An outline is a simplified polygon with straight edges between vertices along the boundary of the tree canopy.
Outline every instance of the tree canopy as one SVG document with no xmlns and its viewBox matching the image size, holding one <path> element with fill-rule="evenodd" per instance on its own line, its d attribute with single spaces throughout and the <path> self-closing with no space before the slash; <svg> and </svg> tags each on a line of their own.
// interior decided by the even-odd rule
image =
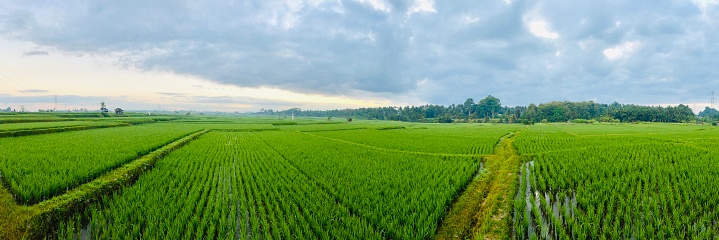
<svg viewBox="0 0 719 240">
<path fill-rule="evenodd" d="M 501 105 L 500 99 L 490 95 L 477 102 L 472 98 L 468 98 L 461 104 L 454 104 L 447 106 L 437 105 L 407 106 L 403 107 L 398 106 L 334 110 L 303 110 L 296 108 L 280 111 L 264 110 L 254 114 L 269 116 L 290 116 L 293 112 L 296 117 L 327 117 L 331 116 L 349 118 L 379 120 L 388 120 L 412 122 L 438 122 L 442 123 L 457 122 L 495 122 L 510 123 L 523 122 L 527 123 L 540 122 L 563 122 L 581 120 L 632 122 L 688 122 L 694 120 L 696 116 L 688 106 L 681 104 L 677 106 L 646 106 L 630 104 L 622 104 L 615 102 L 609 104 L 595 103 L 591 101 L 578 102 L 556 101 L 534 105 L 509 107 Z M 716 119 L 719 118 L 719 111 L 708 108 L 701 113 L 699 117 L 712 116 Z"/>
<path fill-rule="evenodd" d="M 708 107 L 704 107 L 706 108 L 697 115 L 700 117 L 704 117 L 714 119 L 719 119 L 719 111 L 713 108 Z"/>
</svg>

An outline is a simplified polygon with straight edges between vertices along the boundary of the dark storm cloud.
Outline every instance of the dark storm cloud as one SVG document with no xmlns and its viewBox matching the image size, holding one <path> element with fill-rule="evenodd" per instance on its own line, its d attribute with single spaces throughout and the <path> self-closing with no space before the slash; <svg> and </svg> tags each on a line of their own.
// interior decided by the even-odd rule
<svg viewBox="0 0 719 240">
<path fill-rule="evenodd" d="M 460 102 L 467 97 L 480 98 L 490 94 L 498 97 L 506 104 L 524 104 L 558 100 L 649 103 L 703 101 L 707 92 L 718 88 L 719 73 L 716 62 L 719 51 L 719 17 L 717 4 L 710 1 L 666 0 L 648 2 L 606 1 L 437 1 L 433 3 L 433 11 L 411 13 L 416 1 L 383 1 L 384 5 L 373 6 L 371 1 L 317 1 L 249 1 L 227 2 L 126 1 L 25 2 L 17 6 L 7 6 L 0 15 L 0 32 L 5 37 L 24 40 L 70 52 L 114 55 L 120 65 L 192 75 L 220 83 L 248 87 L 267 86 L 307 93 L 331 95 L 349 95 L 364 92 L 386 96 L 411 96 L 430 103 L 446 104 Z M 536 21 L 544 21 L 549 37 L 531 32 L 530 25 Z"/>
</svg>

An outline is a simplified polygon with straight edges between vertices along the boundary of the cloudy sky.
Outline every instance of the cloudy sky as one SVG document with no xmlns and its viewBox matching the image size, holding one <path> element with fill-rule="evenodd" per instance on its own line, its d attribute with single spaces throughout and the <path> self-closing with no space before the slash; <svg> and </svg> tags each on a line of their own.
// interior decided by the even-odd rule
<svg viewBox="0 0 719 240">
<path fill-rule="evenodd" d="M 632 103 L 650 105 L 684 104 L 701 109 L 709 103 L 710 91 L 719 90 L 719 0 L 593 1 L 535 0 L 436 1 L 428 0 L 329 0 L 171 1 L 167 0 L 147 1 L 22 1 L 0 0 L 0 107 L 53 108 L 56 95 L 59 109 L 98 108 L 101 101 L 127 109 L 186 109 L 220 111 L 256 111 L 262 108 L 283 109 L 298 107 L 305 109 L 326 109 L 383 106 L 462 103 L 469 96 L 477 100 L 492 94 L 509 106 L 558 100 Z"/>
</svg>

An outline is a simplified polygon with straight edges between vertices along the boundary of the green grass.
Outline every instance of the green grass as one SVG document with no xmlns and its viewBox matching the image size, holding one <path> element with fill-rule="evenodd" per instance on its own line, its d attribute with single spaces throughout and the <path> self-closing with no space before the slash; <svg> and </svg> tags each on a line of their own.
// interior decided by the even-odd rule
<svg viewBox="0 0 719 240">
<path fill-rule="evenodd" d="M 411 152 L 457 154 L 478 155 L 488 155 L 492 154 L 493 148 L 500 137 L 517 128 L 517 126 L 508 125 L 486 126 L 474 124 L 458 124 L 455 126 L 448 126 L 440 124 L 422 124 L 423 128 L 419 128 L 408 126 L 406 128 L 378 130 L 377 128 L 373 129 L 362 129 L 350 132 L 340 131 L 325 131 L 313 133 L 320 136 L 363 144 L 376 147 Z"/>
<path fill-rule="evenodd" d="M 291 119 L 194 116 L 188 117 L 168 116 L 88 119 L 90 124 L 132 123 L 154 123 L 135 126 L 48 134 L 0 139 L 0 170 L 4 184 L 0 192 L 0 220 L 0 238 L 76 238 L 82 228 L 94 238 L 173 238 L 374 239 L 447 239 L 455 237 L 481 239 L 521 238 L 664 239 L 714 239 L 719 237 L 718 185 L 719 128 L 684 124 L 538 124 L 534 125 L 438 124 L 392 122 L 313 118 Z M 0 124 L 0 129 L 37 129 L 75 126 L 86 121 Z M 181 137 L 202 129 L 211 131 L 199 137 Z M 51 119 L 53 115 L 27 117 L 29 121 Z M 16 203 L 23 196 L 18 189 L 25 189 L 25 205 Z M 22 114 L 2 117 L 23 118 Z"/>
<path fill-rule="evenodd" d="M 158 163 L 153 171 L 142 176 L 134 185 L 106 198 L 102 202 L 85 212 L 89 218 L 90 234 L 96 238 L 203 239 L 260 237 L 278 239 L 317 239 L 381 239 L 380 231 L 363 219 L 352 215 L 346 206 L 334 204 L 335 198 L 326 192 L 254 134 L 249 132 L 227 133 L 216 132 L 207 134 L 184 148 L 174 152 Z M 83 226 L 80 216 L 61 224 L 57 238 L 70 240 Z"/>
<path fill-rule="evenodd" d="M 445 209 L 460 190 L 467 183 L 479 166 L 480 157 L 424 155 L 420 154 L 380 151 L 376 149 L 317 137 L 308 134 L 285 132 L 263 132 L 260 137 L 284 157 L 337 198 L 342 203 L 355 210 L 357 214 L 385 231 L 386 235 L 391 238 L 408 239 L 419 239 L 433 236 L 437 225 Z M 353 134 L 351 130 L 346 134 Z"/>
<path fill-rule="evenodd" d="M 648 238 L 658 239 L 681 238 L 713 239 L 719 236 L 719 212 L 716 207 L 719 203 L 719 199 L 715 193 L 719 186 L 719 169 L 715 160 L 719 151 L 714 144 L 719 143 L 719 129 L 691 125 L 665 124 L 625 125 L 593 125 L 589 126 L 561 125 L 528 127 L 517 143 L 521 153 L 532 156 L 532 164 L 526 166 L 525 177 L 529 171 L 529 176 L 522 184 L 529 182 L 531 197 L 535 202 L 523 205 L 525 186 L 518 196 L 516 209 L 533 208 L 533 216 L 520 214 L 514 224 L 518 229 L 519 239 L 535 234 L 540 237 L 605 238 L 610 239 L 633 238 L 643 239 Z"/>
<path fill-rule="evenodd" d="M 89 181 L 106 172 L 163 146 L 201 128 L 179 128 L 175 125 L 161 124 L 151 124 L 138 126 L 100 129 L 0 139 L 0 171 L 4 182 L 14 194 L 18 202 L 25 204 L 39 202 L 50 198 Z"/>
<path fill-rule="evenodd" d="M 480 158 L 468 156 L 447 156 L 394 152 L 328 139 L 294 131 L 275 131 L 254 132 L 218 132 L 210 133 L 163 159 L 152 172 L 141 177 L 135 185 L 107 199 L 85 214 L 89 221 L 96 236 L 110 237 L 128 234 L 134 238 L 164 236 L 202 238 L 221 236 L 263 236 L 267 238 L 298 238 L 372 239 L 386 237 L 396 239 L 425 239 L 434 236 L 437 225 L 452 200 L 469 181 L 478 168 Z M 63 225 L 59 237 L 64 238 L 73 235 L 84 216 L 79 215 Z M 152 219 L 173 219 L 152 225 Z M 130 220 L 116 223 L 110 220 L 117 217 Z M 145 226 L 136 231 L 132 226 Z M 497 142 L 487 141 L 490 147 Z M 350 135 L 354 131 L 340 131 Z"/>
<path fill-rule="evenodd" d="M 25 130 L 31 129 L 54 128 L 62 127 L 79 126 L 88 126 L 105 125 L 109 123 L 105 122 L 99 122 L 77 121 L 66 121 L 62 122 L 40 122 L 24 123 L 4 124 L 0 124 L 0 132 L 8 131 Z"/>
</svg>

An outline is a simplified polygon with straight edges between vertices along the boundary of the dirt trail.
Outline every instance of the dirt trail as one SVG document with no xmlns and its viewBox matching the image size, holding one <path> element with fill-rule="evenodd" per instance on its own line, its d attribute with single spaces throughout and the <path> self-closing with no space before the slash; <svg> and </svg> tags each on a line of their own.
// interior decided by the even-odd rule
<svg viewBox="0 0 719 240">
<path fill-rule="evenodd" d="M 483 158 L 484 162 L 483 167 L 455 201 L 440 224 L 434 239 L 503 239 L 510 234 L 512 203 L 513 196 L 517 190 L 518 180 L 516 176 L 520 161 L 517 151 L 513 144 L 514 138 L 518 133 L 512 132 L 500 138 L 494 149 L 494 154 Z"/>
</svg>

